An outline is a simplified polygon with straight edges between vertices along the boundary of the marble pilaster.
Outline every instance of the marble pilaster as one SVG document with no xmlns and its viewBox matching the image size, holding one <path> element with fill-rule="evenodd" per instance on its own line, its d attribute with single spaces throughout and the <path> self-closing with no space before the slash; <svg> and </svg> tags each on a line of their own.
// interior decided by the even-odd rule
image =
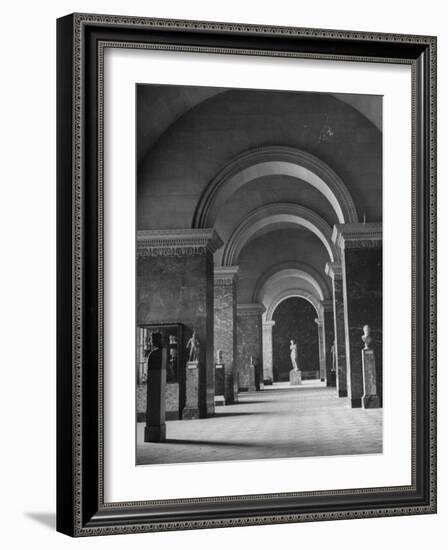
<svg viewBox="0 0 448 550">
<path fill-rule="evenodd" d="M 325 341 L 326 363 L 326 385 L 330 387 L 336 387 L 336 362 L 335 351 L 333 347 L 335 339 L 334 332 L 334 323 L 333 300 L 325 300 L 321 302 L 323 312 Z"/>
<path fill-rule="evenodd" d="M 248 388 L 248 382 L 246 374 L 252 358 L 255 368 L 255 386 L 258 391 L 263 385 L 263 364 L 262 341 L 262 315 L 265 310 L 263 304 L 254 303 L 249 304 L 237 304 L 237 351 L 238 381 L 239 389 L 246 392 Z"/>
<path fill-rule="evenodd" d="M 336 384 L 338 397 L 347 397 L 347 370 L 345 344 L 344 302 L 343 297 L 343 292 L 342 269 L 340 264 L 336 263 L 327 263 L 325 269 L 326 274 L 332 279 L 333 303 L 334 333 L 334 340 L 336 363 Z"/>
<path fill-rule="evenodd" d="M 263 360 L 263 379 L 268 379 L 270 378 L 273 382 L 273 354 L 272 335 L 272 331 L 275 321 L 265 321 L 261 324 L 263 329 L 262 336 Z"/>
<path fill-rule="evenodd" d="M 325 359 L 326 355 L 325 350 L 324 325 L 323 320 L 316 318 L 315 323 L 317 324 L 318 332 L 318 338 L 319 360 L 319 373 L 320 381 L 323 382 L 326 380 L 326 364 Z"/>
<path fill-rule="evenodd" d="M 237 265 L 227 267 L 215 267 L 214 272 L 214 353 L 215 358 L 219 349 L 222 353 L 222 362 L 224 366 L 224 392 L 225 404 L 230 404 L 237 401 L 238 389 L 236 362 L 237 349 L 236 296 L 236 282 L 238 269 Z"/>
</svg>

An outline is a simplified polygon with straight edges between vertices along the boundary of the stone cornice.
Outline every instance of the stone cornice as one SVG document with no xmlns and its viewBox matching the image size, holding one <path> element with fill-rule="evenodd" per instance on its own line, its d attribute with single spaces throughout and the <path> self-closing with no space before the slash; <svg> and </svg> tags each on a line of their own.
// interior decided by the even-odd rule
<svg viewBox="0 0 448 550">
<path fill-rule="evenodd" d="M 327 262 L 325 266 L 325 272 L 332 280 L 337 279 L 341 279 L 342 277 L 342 268 L 340 264 L 335 262 Z"/>
<path fill-rule="evenodd" d="M 363 223 L 341 224 L 336 224 L 333 229 L 332 238 L 333 243 L 342 250 L 350 248 L 365 248 L 378 247 L 382 245 L 382 223 L 378 222 L 379 223 Z"/>
<path fill-rule="evenodd" d="M 324 312 L 332 312 L 333 310 L 333 301 L 331 300 L 323 300 L 321 303 L 322 308 Z"/>
<path fill-rule="evenodd" d="M 214 229 L 167 229 L 163 230 L 143 230 L 137 231 L 137 238 L 136 247 L 138 256 L 148 256 L 155 257 L 159 256 L 172 257 L 176 257 L 200 255 L 204 255 L 208 252 L 213 253 L 223 244 L 222 241 Z"/>
<path fill-rule="evenodd" d="M 237 304 L 237 316 L 254 316 L 263 314 L 266 310 L 264 306 L 258 303 L 252 303 L 248 304 Z"/>
<path fill-rule="evenodd" d="M 225 267 L 214 267 L 214 282 L 215 286 L 227 286 L 236 283 L 239 266 L 227 266 Z"/>
</svg>

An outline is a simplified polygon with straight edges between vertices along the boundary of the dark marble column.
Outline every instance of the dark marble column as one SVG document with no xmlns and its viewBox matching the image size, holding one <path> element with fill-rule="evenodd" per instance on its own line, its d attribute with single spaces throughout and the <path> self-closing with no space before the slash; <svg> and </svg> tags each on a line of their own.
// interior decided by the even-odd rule
<svg viewBox="0 0 448 550">
<path fill-rule="evenodd" d="M 335 339 L 334 332 L 334 323 L 333 300 L 325 300 L 321 302 L 323 313 L 324 325 L 326 364 L 326 385 L 330 387 L 336 387 L 336 357 L 332 357 L 334 352 L 333 348 Z"/>
<path fill-rule="evenodd" d="M 336 382 L 337 392 L 339 397 L 347 397 L 347 367 L 346 360 L 345 339 L 344 308 L 343 291 L 342 270 L 340 264 L 336 263 L 327 263 L 325 269 L 327 275 L 332 279 L 333 301 L 334 325 L 334 334 L 336 361 Z"/>
<path fill-rule="evenodd" d="M 334 227 L 332 240 L 341 251 L 343 278 L 344 308 L 344 316 L 346 340 L 347 372 L 347 391 L 352 407 L 362 407 L 363 386 L 362 357 L 361 350 L 363 346 L 361 339 L 364 325 L 370 325 L 376 346 L 375 351 L 379 371 L 382 371 L 382 225 L 379 223 L 339 224 Z"/>
<path fill-rule="evenodd" d="M 262 338 L 263 360 L 263 379 L 270 379 L 273 383 L 273 356 L 272 335 L 272 331 L 275 321 L 264 321 L 262 324 Z"/>
<path fill-rule="evenodd" d="M 213 319 L 214 295 L 213 252 L 223 243 L 212 229 L 193 230 L 146 230 L 137 232 L 137 291 L 136 296 L 137 324 L 183 323 L 184 327 L 181 349 L 184 355 L 185 370 L 181 401 L 185 403 L 185 384 L 187 365 L 186 345 L 194 329 L 200 344 L 197 378 L 198 404 L 198 414 L 201 418 L 214 413 L 214 376 Z M 195 399 L 189 394 L 190 401 Z"/>
<path fill-rule="evenodd" d="M 261 390 L 263 382 L 263 365 L 262 342 L 262 315 L 265 310 L 264 306 L 256 303 L 237 305 L 237 355 L 238 377 L 238 386 L 241 391 L 247 391 L 249 388 L 251 357 L 255 366 L 255 390 Z"/>
<path fill-rule="evenodd" d="M 324 326 L 323 320 L 324 319 L 316 318 L 315 322 L 318 328 L 318 337 L 319 359 L 319 373 L 320 381 L 323 382 L 326 380 L 326 375 L 325 352 Z"/>
<path fill-rule="evenodd" d="M 214 347 L 215 359 L 219 350 L 222 352 L 222 361 L 224 372 L 224 396 L 226 405 L 237 402 L 238 388 L 236 365 L 237 345 L 236 330 L 236 281 L 238 266 L 232 266 L 230 267 L 215 267 L 214 272 Z"/>
</svg>

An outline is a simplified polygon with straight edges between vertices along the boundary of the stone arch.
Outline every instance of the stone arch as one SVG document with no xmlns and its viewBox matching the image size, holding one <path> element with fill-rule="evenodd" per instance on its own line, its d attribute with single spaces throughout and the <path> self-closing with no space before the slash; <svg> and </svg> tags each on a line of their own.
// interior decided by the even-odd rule
<svg viewBox="0 0 448 550">
<path fill-rule="evenodd" d="M 313 306 L 316 311 L 317 317 L 321 321 L 323 314 L 321 305 L 319 301 L 315 296 L 308 292 L 298 288 L 292 288 L 283 291 L 277 295 L 275 297 L 267 307 L 265 312 L 263 315 L 263 321 L 272 321 L 273 314 L 278 306 L 284 301 L 288 299 L 293 297 L 302 298 L 308 301 Z"/>
<path fill-rule="evenodd" d="M 272 282 L 273 284 L 277 276 L 292 277 L 296 277 L 304 280 L 308 282 L 315 288 L 317 296 L 321 300 L 327 300 L 331 298 L 331 294 L 325 279 L 315 268 L 305 263 L 296 261 L 283 262 L 276 265 L 265 271 L 259 278 L 255 286 L 252 299 L 252 303 L 260 302 L 262 291 Z"/>
<path fill-rule="evenodd" d="M 224 266 L 237 265 L 238 257 L 242 249 L 249 240 L 274 228 L 280 228 L 294 226 L 304 227 L 316 235 L 321 241 L 325 247 L 331 260 L 334 261 L 338 256 L 338 251 L 335 247 L 331 238 L 332 232 L 330 227 L 325 220 L 311 210 L 293 203 L 273 203 L 254 210 L 236 228 L 231 235 L 223 249 L 221 263 Z"/>
<path fill-rule="evenodd" d="M 315 156 L 291 147 L 281 146 L 269 146 L 248 151 L 236 157 L 219 172 L 208 185 L 200 198 L 193 218 L 192 227 L 196 228 L 213 227 L 219 207 L 227 201 L 230 196 L 245 184 L 257 178 L 272 175 L 285 175 L 297 178 L 310 184 L 323 194 L 334 210 L 340 223 L 358 223 L 358 216 L 354 202 L 346 186 L 337 174 L 327 165 Z"/>
</svg>

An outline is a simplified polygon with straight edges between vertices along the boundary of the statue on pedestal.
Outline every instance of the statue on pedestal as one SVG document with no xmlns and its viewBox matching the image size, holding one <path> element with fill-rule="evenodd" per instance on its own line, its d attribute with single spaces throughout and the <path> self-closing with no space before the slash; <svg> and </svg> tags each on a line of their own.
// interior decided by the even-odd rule
<svg viewBox="0 0 448 550">
<path fill-rule="evenodd" d="M 293 368 L 294 372 L 299 370 L 297 361 L 298 357 L 297 349 L 297 345 L 294 339 L 290 339 L 290 348 L 291 352 L 290 355 L 291 361 Z"/>
<path fill-rule="evenodd" d="M 194 330 L 193 333 L 190 339 L 188 340 L 186 348 L 189 350 L 189 355 L 188 362 L 198 362 L 199 358 L 199 356 L 200 346 L 199 341 L 196 336 L 196 332 Z"/>
<path fill-rule="evenodd" d="M 223 362 L 223 353 L 221 349 L 218 349 L 216 353 L 216 364 L 222 364 Z"/>
<path fill-rule="evenodd" d="M 373 340 L 372 336 L 371 335 L 371 329 L 369 325 L 364 325 L 363 328 L 363 335 L 361 338 L 364 343 L 364 349 L 370 349 L 371 344 Z"/>
</svg>

